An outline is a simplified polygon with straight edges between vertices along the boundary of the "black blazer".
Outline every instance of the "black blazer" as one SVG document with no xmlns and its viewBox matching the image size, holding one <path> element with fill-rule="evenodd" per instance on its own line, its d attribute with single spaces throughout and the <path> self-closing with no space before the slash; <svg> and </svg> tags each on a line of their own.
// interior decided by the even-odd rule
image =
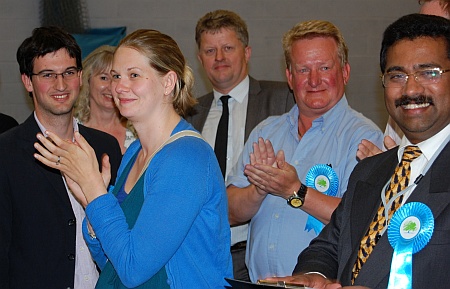
<svg viewBox="0 0 450 289">
<path fill-rule="evenodd" d="M 0 135 L 0 288 L 29 289 L 73 288 L 74 284 L 75 254 L 75 243 L 76 229 L 74 225 L 75 217 L 60 172 L 47 167 L 33 158 L 35 151 L 33 144 L 37 141 L 36 135 L 40 130 L 32 114 L 24 123 Z M 112 174 L 112 183 L 115 179 L 117 170 L 121 160 L 121 152 L 117 140 L 108 134 L 79 125 L 79 131 L 94 148 L 98 159 L 104 153 L 109 154 Z"/>
<path fill-rule="evenodd" d="M 338 207 L 333 214 L 331 221 L 317 238 L 312 241 L 309 247 L 300 254 L 297 265 L 294 272 L 319 271 L 331 278 L 340 280 L 343 286 L 350 285 L 353 266 L 356 260 L 359 244 L 381 203 L 380 194 L 383 187 L 392 175 L 398 162 L 396 148 L 381 154 L 364 160 L 356 166 L 349 180 L 348 189 Z M 422 250 L 413 255 L 413 273 L 412 288 L 447 288 L 450 283 L 450 275 L 447 271 L 450 266 L 450 180 L 448 176 L 450 157 L 450 143 L 444 149 L 412 193 L 407 202 L 421 202 L 427 205 L 431 210 L 435 219 L 435 225 L 434 232 L 430 241 Z M 385 233 L 379 241 L 355 281 L 355 285 L 361 285 L 376 289 L 387 288 L 393 251 Z"/>
<path fill-rule="evenodd" d="M 268 81 L 258 81 L 251 77 L 249 77 L 250 81 L 249 86 L 249 91 L 244 142 L 247 140 L 250 133 L 256 125 L 268 117 L 274 115 L 280 115 L 290 110 L 295 103 L 295 99 L 286 82 Z M 213 92 L 211 92 L 198 99 L 198 103 L 194 108 L 194 112 L 189 116 L 185 119 L 192 124 L 199 132 L 202 132 L 207 117 L 214 97 Z"/>
</svg>

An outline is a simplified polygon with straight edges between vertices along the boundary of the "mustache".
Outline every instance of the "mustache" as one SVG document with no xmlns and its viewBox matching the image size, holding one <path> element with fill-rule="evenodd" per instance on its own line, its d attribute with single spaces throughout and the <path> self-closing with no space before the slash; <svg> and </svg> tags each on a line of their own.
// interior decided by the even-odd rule
<svg viewBox="0 0 450 289">
<path fill-rule="evenodd" d="M 395 100 L 395 106 L 397 107 L 412 104 L 412 103 L 420 105 L 420 104 L 429 103 L 430 105 L 434 105 L 434 103 L 432 97 L 423 95 L 421 95 L 414 97 L 409 97 L 404 95 L 399 99 Z"/>
</svg>

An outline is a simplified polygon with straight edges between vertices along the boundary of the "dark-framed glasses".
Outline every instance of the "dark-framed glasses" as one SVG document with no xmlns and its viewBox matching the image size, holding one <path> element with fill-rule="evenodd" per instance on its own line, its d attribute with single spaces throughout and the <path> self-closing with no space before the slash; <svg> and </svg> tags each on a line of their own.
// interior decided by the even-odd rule
<svg viewBox="0 0 450 289">
<path fill-rule="evenodd" d="M 36 74 L 32 73 L 33 76 L 37 76 L 40 81 L 45 82 L 54 82 L 60 75 L 65 80 L 72 80 L 78 77 L 79 76 L 79 72 L 80 70 L 76 68 L 71 68 L 61 73 L 49 72 L 41 72 Z"/>
<path fill-rule="evenodd" d="M 450 69 L 443 70 L 439 68 L 430 68 L 428 69 L 419 70 L 413 73 L 408 74 L 403 72 L 388 72 L 382 75 L 381 79 L 382 83 L 385 88 L 399 88 L 404 87 L 408 80 L 409 76 L 413 76 L 416 82 L 422 85 L 426 85 L 433 84 L 439 82 L 443 74 L 450 71 Z"/>
</svg>

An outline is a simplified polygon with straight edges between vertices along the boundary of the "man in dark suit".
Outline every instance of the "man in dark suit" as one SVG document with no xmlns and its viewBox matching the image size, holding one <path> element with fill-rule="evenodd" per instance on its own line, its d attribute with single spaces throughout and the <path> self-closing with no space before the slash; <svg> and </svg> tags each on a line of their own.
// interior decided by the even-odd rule
<svg viewBox="0 0 450 289">
<path fill-rule="evenodd" d="M 0 235 L 0 288 L 28 289 L 33 288 L 93 288 L 99 275 L 81 234 L 81 225 L 85 212 L 67 188 L 65 181 L 60 172 L 43 165 L 34 159 L 36 135 L 51 130 L 67 141 L 73 140 L 74 131 L 78 130 L 95 149 L 99 162 L 103 154 L 107 154 L 110 159 L 113 181 L 121 158 L 121 151 L 116 139 L 108 134 L 82 126 L 77 124 L 73 117 L 73 106 L 79 94 L 82 73 L 81 50 L 71 35 L 56 27 L 43 27 L 33 30 L 32 36 L 23 41 L 17 52 L 17 58 L 23 83 L 33 100 L 34 112 L 24 123 L 4 133 L 0 137 Z"/>
<path fill-rule="evenodd" d="M 199 98 L 199 103 L 194 109 L 194 114 L 186 119 L 200 132 L 206 140 L 215 149 L 216 155 L 223 154 L 224 163 L 220 163 L 226 181 L 229 173 L 238 160 L 248 136 L 254 127 L 269 116 L 282 114 L 290 110 L 296 102 L 286 82 L 266 81 L 258 81 L 248 75 L 248 64 L 251 54 L 251 50 L 246 23 L 235 12 L 224 10 L 217 10 L 208 13 L 199 19 L 196 28 L 196 34 L 195 38 L 198 46 L 198 57 L 213 87 L 213 91 Z M 248 226 L 246 224 L 231 228 L 231 248 L 235 279 L 249 280 L 248 274 L 245 264 L 245 254 Z M 228 128 L 222 134 L 224 140 L 217 139 L 217 132 L 224 105 L 219 99 L 226 94 L 230 96 L 228 101 L 229 113 Z M 226 151 L 219 152 L 215 146 L 217 141 L 226 142 Z"/>
<path fill-rule="evenodd" d="M 0 133 L 2 133 L 8 130 L 13 127 L 17 126 L 18 124 L 18 122 L 12 117 L 11 116 L 0 113 Z"/>
<path fill-rule="evenodd" d="M 389 113 L 405 134 L 397 148 L 364 160 L 356 166 L 350 178 L 347 192 L 333 215 L 329 224 L 315 240 L 300 254 L 293 277 L 282 278 L 282 280 L 317 288 L 335 288 L 351 285 L 373 288 L 447 288 L 450 283 L 450 276 L 447 271 L 450 264 L 449 227 L 450 217 L 450 182 L 448 176 L 448 164 L 450 160 L 450 72 L 450 21 L 441 17 L 417 14 L 402 17 L 389 26 L 384 33 L 380 57 L 380 61 L 386 106 Z M 420 220 L 420 227 L 434 220 L 434 229 L 430 226 L 418 231 L 413 240 L 425 246 L 411 257 L 412 274 L 403 273 L 393 265 L 393 254 L 404 250 L 404 254 L 412 250 L 398 245 L 401 237 L 405 245 L 408 237 L 403 226 L 404 222 L 416 217 Z M 397 183 L 394 173 L 400 167 L 405 168 L 406 188 L 396 192 L 391 199 L 387 196 L 390 189 L 384 189 L 387 183 L 390 187 Z M 405 152 L 412 146 L 421 151 L 414 160 L 410 160 L 410 171 L 402 165 Z M 413 209 L 425 204 L 433 213 L 422 220 L 423 206 L 419 213 Z M 368 251 L 364 249 L 366 239 L 373 240 Z M 375 230 L 374 222 L 383 218 L 379 230 Z M 411 284 L 397 284 L 398 280 L 410 280 Z M 431 239 L 424 238 L 423 232 L 431 233 Z M 408 259 L 394 263 L 404 266 Z M 393 206 L 385 206 L 392 199 Z M 394 275 L 402 278 L 393 279 Z"/>
</svg>

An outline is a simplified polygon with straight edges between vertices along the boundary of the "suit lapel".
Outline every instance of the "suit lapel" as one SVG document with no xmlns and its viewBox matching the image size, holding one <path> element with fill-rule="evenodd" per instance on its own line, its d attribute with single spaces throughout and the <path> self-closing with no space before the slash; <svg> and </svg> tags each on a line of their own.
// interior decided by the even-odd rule
<svg viewBox="0 0 450 289">
<path fill-rule="evenodd" d="M 212 103 L 214 99 L 214 96 L 212 92 L 199 99 L 199 102 L 195 109 L 196 111 L 193 113 L 198 114 L 194 117 L 191 117 L 188 119 L 197 130 L 201 133 L 205 124 Z"/>
<path fill-rule="evenodd" d="M 251 132 L 262 120 L 258 115 L 268 116 L 269 112 L 265 110 L 266 106 L 259 103 L 262 100 L 257 97 L 260 92 L 261 88 L 258 82 L 253 78 L 249 76 L 249 92 L 248 96 L 247 117 L 245 127 L 245 131 L 244 142 L 246 142 Z"/>
<path fill-rule="evenodd" d="M 65 206 L 71 207 L 70 201 L 67 195 L 67 191 L 63 182 L 62 177 L 59 171 L 48 167 L 35 160 L 31 161 L 25 159 L 23 163 L 30 163 L 31 167 L 27 169 L 26 174 L 33 174 L 37 178 L 43 178 L 43 182 L 47 182 L 52 186 L 54 190 L 53 195 L 56 195 Z M 34 147 L 33 144 L 38 141 L 36 137 L 37 133 L 41 132 L 34 118 L 33 114 L 23 123 L 23 132 L 20 136 L 19 144 L 24 153 L 19 157 L 24 158 L 34 158 L 33 154 L 37 152 Z"/>
<path fill-rule="evenodd" d="M 352 205 L 351 204 L 350 239 L 351 253 L 343 270 L 342 279 L 343 284 L 350 284 L 350 279 L 352 275 L 352 270 L 357 258 L 357 253 L 359 249 L 360 243 L 381 203 L 381 192 L 385 184 L 391 177 L 398 162 L 397 153 L 397 149 L 393 149 L 385 153 L 385 157 L 374 167 L 373 171 L 367 181 L 360 181 L 356 184 L 355 191 L 360 193 L 354 195 Z M 371 256 L 363 267 L 358 277 L 358 280 L 363 279 L 364 271 L 367 267 L 371 267 L 368 264 L 372 256 Z M 370 277 L 371 272 L 369 272 L 368 277 Z M 360 208 L 366 208 L 363 210 Z"/>
<path fill-rule="evenodd" d="M 421 180 L 408 199 L 406 203 L 415 202 L 420 202 L 426 204 L 432 210 L 434 218 L 437 219 L 441 213 L 448 205 L 448 193 L 450 193 L 450 181 L 447 175 L 448 165 L 448 161 L 450 158 L 450 145 L 448 144 L 435 161 L 430 169 Z M 387 282 L 390 272 L 390 267 L 393 253 L 393 249 L 388 240 L 386 232 L 381 238 L 367 261 L 362 268 L 354 285 L 363 284 L 372 288 L 376 288 L 382 282 Z"/>
</svg>

